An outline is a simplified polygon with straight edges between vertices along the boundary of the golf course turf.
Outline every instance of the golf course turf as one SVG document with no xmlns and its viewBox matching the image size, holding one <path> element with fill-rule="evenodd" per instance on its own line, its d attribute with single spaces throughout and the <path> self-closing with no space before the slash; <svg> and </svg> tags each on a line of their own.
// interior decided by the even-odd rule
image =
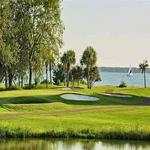
<svg viewBox="0 0 150 150">
<path fill-rule="evenodd" d="M 118 88 L 110 86 L 104 86 L 100 87 L 94 87 L 91 91 L 85 88 L 81 89 L 68 89 L 60 88 L 33 90 L 0 91 L 0 138 L 11 137 L 19 138 L 28 137 L 42 137 L 65 138 L 80 138 L 103 139 L 121 139 L 144 140 L 150 140 L 150 88 L 146 89 L 133 87 L 129 88 Z M 100 99 L 97 101 L 76 101 L 66 100 L 60 97 L 62 94 L 66 94 L 68 93 L 73 93 L 82 94 L 90 96 L 98 97 Z M 129 95 L 132 97 L 119 97 L 104 95 L 106 91 L 111 91 L 114 93 Z"/>
</svg>

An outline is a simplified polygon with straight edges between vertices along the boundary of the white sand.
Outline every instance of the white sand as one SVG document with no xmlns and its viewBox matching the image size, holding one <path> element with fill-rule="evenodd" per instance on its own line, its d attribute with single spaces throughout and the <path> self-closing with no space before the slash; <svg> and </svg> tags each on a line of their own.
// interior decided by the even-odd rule
<svg viewBox="0 0 150 150">
<path fill-rule="evenodd" d="M 100 99 L 96 97 L 86 96 L 87 95 L 74 94 L 63 94 L 65 95 L 61 95 L 61 98 L 68 100 L 81 101 L 97 101 Z"/>
<path fill-rule="evenodd" d="M 116 94 L 112 94 L 114 93 L 110 94 L 105 94 L 103 95 L 115 97 L 126 98 L 132 98 L 132 96 L 128 95 Z"/>
</svg>

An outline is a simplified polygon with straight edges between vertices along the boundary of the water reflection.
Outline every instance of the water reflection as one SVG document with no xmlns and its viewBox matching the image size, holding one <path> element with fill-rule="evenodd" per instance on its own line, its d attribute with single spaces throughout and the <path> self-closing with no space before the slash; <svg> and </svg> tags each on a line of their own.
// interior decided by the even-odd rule
<svg viewBox="0 0 150 150">
<path fill-rule="evenodd" d="M 25 140 L 0 140 L 0 150 L 150 150 L 150 143 L 148 142 L 143 142 L 129 141 L 131 142 L 125 141 L 104 141 L 86 140 L 79 140 L 69 139 L 64 140 L 48 139 L 29 139 Z"/>
</svg>

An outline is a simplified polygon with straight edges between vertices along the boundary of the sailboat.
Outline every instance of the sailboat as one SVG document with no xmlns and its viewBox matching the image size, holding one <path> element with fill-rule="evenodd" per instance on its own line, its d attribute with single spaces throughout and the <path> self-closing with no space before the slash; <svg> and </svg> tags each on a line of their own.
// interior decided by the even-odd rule
<svg viewBox="0 0 150 150">
<path fill-rule="evenodd" d="M 130 65 L 129 70 L 127 75 L 128 77 L 133 76 L 133 72 L 131 67 Z"/>
</svg>

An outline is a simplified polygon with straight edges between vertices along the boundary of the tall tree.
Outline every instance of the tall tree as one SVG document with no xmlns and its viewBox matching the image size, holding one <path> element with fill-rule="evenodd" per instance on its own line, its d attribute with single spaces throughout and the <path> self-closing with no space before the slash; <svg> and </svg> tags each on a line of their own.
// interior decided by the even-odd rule
<svg viewBox="0 0 150 150">
<path fill-rule="evenodd" d="M 66 51 L 61 58 L 61 62 L 63 66 L 63 72 L 62 72 L 64 76 L 64 86 L 66 86 L 66 84 L 67 78 L 66 80 L 67 76 L 67 61 L 66 63 L 67 56 Z"/>
<path fill-rule="evenodd" d="M 16 0 L 14 2 L 17 8 L 17 5 L 19 9 L 17 9 L 18 13 L 18 17 L 17 17 L 20 27 L 21 39 L 22 47 L 27 50 L 27 55 L 29 70 L 29 88 L 33 87 L 32 86 L 32 82 L 33 68 L 34 61 L 39 54 L 42 54 L 43 48 L 45 44 L 50 44 L 54 43 L 56 45 L 60 45 L 58 44 L 62 42 L 62 38 L 63 29 L 62 27 L 60 5 L 60 0 L 32 0 L 34 1 L 26 0 Z"/>
<path fill-rule="evenodd" d="M 89 46 L 90 47 L 87 47 L 83 53 L 81 60 L 81 65 L 82 65 L 86 68 L 84 69 L 86 73 L 85 72 L 85 77 L 87 81 L 87 86 L 90 90 L 92 87 L 92 83 L 94 79 L 95 81 L 95 78 L 93 78 L 93 74 L 92 71 L 96 71 L 96 63 L 97 59 L 96 52 L 93 47 Z"/>
<path fill-rule="evenodd" d="M 59 63 L 60 64 L 55 65 L 53 73 L 53 80 L 55 85 L 61 85 L 59 84 L 63 82 L 65 78 L 63 72 L 62 74 L 63 70 L 63 65 Z"/>
<path fill-rule="evenodd" d="M 32 78 L 33 70 L 37 75 L 37 71 L 41 65 L 43 61 L 48 62 L 48 64 L 53 64 L 53 57 L 52 59 L 54 52 L 47 60 L 43 59 L 43 55 L 44 47 L 48 45 L 51 52 L 52 48 L 56 55 L 58 49 L 62 46 L 62 37 L 64 28 L 61 19 L 61 10 L 60 6 L 61 0 L 20 0 L 7 0 L 3 1 L 1 0 L 0 3 L 0 60 L 1 68 L 3 68 L 5 75 L 5 82 L 7 88 L 8 82 L 10 87 L 14 78 L 18 78 L 20 82 L 20 77 L 23 82 L 23 77 L 26 73 L 28 67 L 29 69 L 29 88 L 31 88 L 32 82 Z M 38 66 L 38 68 L 35 67 Z"/>
<path fill-rule="evenodd" d="M 146 88 L 147 87 L 146 80 L 146 70 L 149 66 L 148 61 L 146 60 L 144 60 L 142 64 L 141 62 L 139 65 L 139 67 L 144 77 L 144 87 Z"/>
<path fill-rule="evenodd" d="M 90 69 L 89 74 L 89 83 L 88 88 L 91 89 L 96 81 L 101 81 L 100 75 L 99 72 L 99 68 L 96 66 L 94 66 Z M 87 68 L 85 68 L 84 71 L 84 77 L 87 78 Z"/>
<path fill-rule="evenodd" d="M 54 45 L 56 44 L 54 43 L 50 45 L 48 44 L 46 45 L 45 43 L 42 54 L 43 62 L 45 63 L 46 81 L 46 89 L 48 86 L 48 84 L 50 80 L 50 84 L 52 84 L 52 70 L 54 66 L 55 61 L 59 54 L 59 47 L 55 47 Z M 49 80 L 48 78 L 48 69 L 49 71 Z"/>
<path fill-rule="evenodd" d="M 62 62 L 64 67 L 65 77 L 67 83 L 67 87 L 69 87 L 69 78 L 70 70 L 72 65 L 75 64 L 76 60 L 75 56 L 75 52 L 72 50 L 68 50 L 70 51 L 65 52 L 62 57 L 61 59 L 61 63 Z"/>
<path fill-rule="evenodd" d="M 73 78 L 72 77 L 73 83 L 74 86 L 74 81 L 78 82 L 77 83 L 78 88 L 79 87 L 80 81 L 83 77 L 83 72 L 82 67 L 81 67 L 77 65 L 78 66 L 73 67 L 71 71 L 71 74 Z"/>
<path fill-rule="evenodd" d="M 43 53 L 43 61 L 45 62 L 46 74 L 46 85 L 50 80 L 50 84 L 52 84 L 52 72 L 55 62 L 59 55 L 59 47 L 55 47 L 54 44 L 50 44 L 52 45 L 46 45 L 48 46 L 44 48 Z M 49 81 L 48 78 L 48 67 L 49 69 Z"/>
<path fill-rule="evenodd" d="M 0 62 L 3 67 L 5 74 L 5 83 L 6 89 L 8 86 L 12 86 L 13 78 L 15 73 L 16 65 L 16 61 L 18 53 L 18 45 L 16 35 L 17 28 L 16 23 L 14 19 L 14 13 L 11 8 L 11 4 L 7 0 L 5 1 L 0 1 L 0 37 Z"/>
<path fill-rule="evenodd" d="M 51 56 L 49 60 L 49 76 L 50 84 L 54 83 L 52 81 L 52 71 L 54 67 L 56 59 L 58 58 L 59 54 L 57 50 L 55 50 L 51 52 Z"/>
</svg>

